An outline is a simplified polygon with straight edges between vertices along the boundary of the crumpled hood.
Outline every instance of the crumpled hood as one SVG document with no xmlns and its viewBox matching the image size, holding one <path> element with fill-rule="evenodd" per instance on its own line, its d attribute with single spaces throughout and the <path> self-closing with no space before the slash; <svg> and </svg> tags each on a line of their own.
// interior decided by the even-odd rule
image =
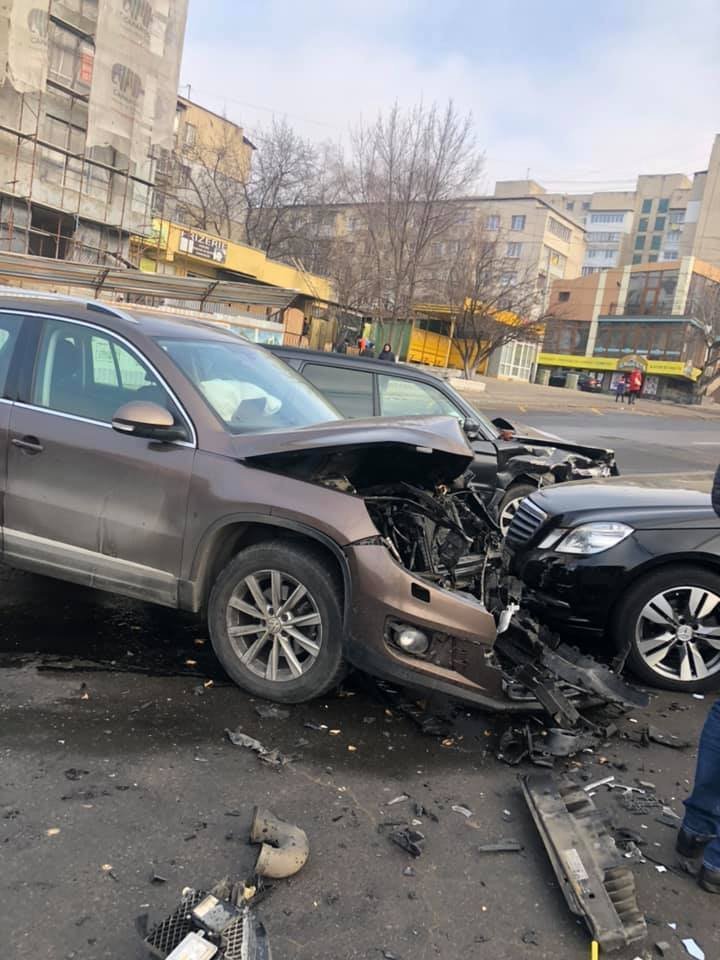
<svg viewBox="0 0 720 960">
<path fill-rule="evenodd" d="M 473 453 L 457 421 L 450 417 L 430 417 L 378 418 L 335 421 L 290 431 L 243 435 L 234 438 L 233 445 L 237 458 L 252 466 L 285 474 L 311 482 L 334 476 L 345 476 L 358 490 L 380 484 L 404 481 L 428 486 L 443 482 L 448 483 L 463 474 L 473 459 Z"/>
</svg>

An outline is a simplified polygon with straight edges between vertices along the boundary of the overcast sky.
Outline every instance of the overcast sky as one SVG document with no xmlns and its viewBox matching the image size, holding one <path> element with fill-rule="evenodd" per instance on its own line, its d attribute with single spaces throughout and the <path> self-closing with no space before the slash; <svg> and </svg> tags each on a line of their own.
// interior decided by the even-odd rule
<svg viewBox="0 0 720 960">
<path fill-rule="evenodd" d="M 181 82 L 192 86 L 192 99 L 241 123 L 250 134 L 276 115 L 285 116 L 300 132 L 314 139 L 342 139 L 361 116 L 368 119 L 392 104 L 454 100 L 459 107 L 473 114 L 478 142 L 486 153 L 485 188 L 491 188 L 494 180 L 533 177 L 553 190 L 628 189 L 637 173 L 688 172 L 705 168 L 714 135 L 720 131 L 720 0 L 434 0 L 191 0 Z"/>
</svg>

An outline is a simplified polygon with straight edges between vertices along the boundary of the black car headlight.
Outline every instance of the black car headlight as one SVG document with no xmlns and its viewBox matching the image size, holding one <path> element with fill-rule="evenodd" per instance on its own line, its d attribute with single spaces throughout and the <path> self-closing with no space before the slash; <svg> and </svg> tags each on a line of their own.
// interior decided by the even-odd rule
<svg viewBox="0 0 720 960">
<path fill-rule="evenodd" d="M 633 533 L 633 528 L 624 523 L 616 522 L 592 522 L 570 529 L 554 548 L 559 553 L 582 555 L 596 554 L 614 547 Z"/>
</svg>

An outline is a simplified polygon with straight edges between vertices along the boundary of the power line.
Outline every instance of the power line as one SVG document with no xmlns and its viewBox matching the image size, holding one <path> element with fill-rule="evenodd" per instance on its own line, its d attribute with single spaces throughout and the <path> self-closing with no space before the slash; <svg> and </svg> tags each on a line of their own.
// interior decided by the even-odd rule
<svg viewBox="0 0 720 960">
<path fill-rule="evenodd" d="M 337 125 L 311 118 L 285 110 L 279 110 L 271 107 L 255 104 L 225 95 L 212 93 L 206 90 L 199 89 L 191 84 L 184 84 L 180 86 L 191 86 L 193 91 L 215 100 L 231 103 L 251 109 L 269 113 L 274 116 L 278 115 L 292 117 L 306 122 L 336 130 L 340 129 Z"/>
</svg>

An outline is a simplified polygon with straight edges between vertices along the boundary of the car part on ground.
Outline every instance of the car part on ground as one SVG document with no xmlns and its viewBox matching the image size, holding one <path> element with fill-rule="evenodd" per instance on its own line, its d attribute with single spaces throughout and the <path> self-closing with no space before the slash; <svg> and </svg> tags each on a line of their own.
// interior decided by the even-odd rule
<svg viewBox="0 0 720 960">
<path fill-rule="evenodd" d="M 275 879 L 285 878 L 294 875 L 303 867 L 309 857 L 309 844 L 306 832 L 295 825 L 278 818 L 267 809 L 256 807 L 250 831 L 250 842 L 262 844 L 255 867 L 255 873 L 259 876 Z"/>
<path fill-rule="evenodd" d="M 572 912 L 584 919 L 592 937 L 606 950 L 616 950 L 643 939 L 647 933 L 647 925 L 637 902 L 633 875 L 608 832 L 606 824 L 585 791 L 570 781 L 557 781 L 549 774 L 533 774 L 523 778 L 522 787 L 525 798 L 549 857 L 561 889 Z"/>
<path fill-rule="evenodd" d="M 204 960 L 215 956 L 219 960 L 271 960 L 271 951 L 266 931 L 249 906 L 238 907 L 226 901 L 221 901 L 204 891 L 188 889 L 184 892 L 181 902 L 171 914 L 152 929 L 145 938 L 145 944 L 151 953 L 162 960 L 186 960 Z M 201 918 L 208 916 L 210 910 L 214 910 L 215 928 L 210 931 Z M 198 916 L 196 911 L 203 906 L 207 908 Z M 185 952 L 180 952 L 181 945 L 186 946 Z"/>
</svg>

